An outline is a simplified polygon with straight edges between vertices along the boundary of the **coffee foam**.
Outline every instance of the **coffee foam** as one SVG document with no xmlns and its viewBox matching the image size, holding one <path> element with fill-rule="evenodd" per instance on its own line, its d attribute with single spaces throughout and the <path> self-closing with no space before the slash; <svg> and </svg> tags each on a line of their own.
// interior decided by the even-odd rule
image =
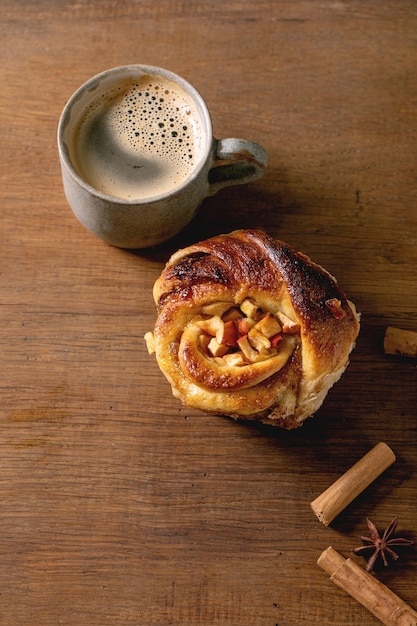
<svg viewBox="0 0 417 626">
<path fill-rule="evenodd" d="M 159 76 L 144 76 L 138 79 L 129 79 L 95 98 L 91 103 L 80 121 L 73 145 L 69 147 L 71 158 L 80 175 L 95 188 L 107 194 L 129 200 L 147 198 L 160 195 L 178 187 L 192 174 L 201 149 L 202 123 L 194 102 L 178 85 Z"/>
</svg>

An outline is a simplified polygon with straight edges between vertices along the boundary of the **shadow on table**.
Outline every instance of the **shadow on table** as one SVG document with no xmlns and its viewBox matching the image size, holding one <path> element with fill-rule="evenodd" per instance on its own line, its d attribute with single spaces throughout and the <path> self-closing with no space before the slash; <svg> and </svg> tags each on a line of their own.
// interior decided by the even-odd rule
<svg viewBox="0 0 417 626">
<path fill-rule="evenodd" d="M 177 235 L 165 243 L 153 248 L 138 250 L 130 250 L 129 252 L 138 256 L 154 261 L 166 262 L 175 251 L 207 238 L 239 229 L 260 229 L 273 236 L 278 236 L 283 217 L 289 212 L 294 213 L 297 209 L 297 205 L 284 202 L 279 194 L 262 188 L 246 186 L 238 189 L 229 188 L 221 191 L 215 196 L 206 198 L 191 223 Z"/>
</svg>

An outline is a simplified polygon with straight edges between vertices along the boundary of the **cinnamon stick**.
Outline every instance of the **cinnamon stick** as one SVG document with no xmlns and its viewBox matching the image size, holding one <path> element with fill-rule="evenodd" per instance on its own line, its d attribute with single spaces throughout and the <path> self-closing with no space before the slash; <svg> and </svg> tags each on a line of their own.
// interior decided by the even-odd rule
<svg viewBox="0 0 417 626">
<path fill-rule="evenodd" d="M 406 603 L 386 586 L 350 559 L 346 559 L 330 546 L 320 556 L 317 562 L 319 566 L 329 574 L 332 581 L 366 608 L 386 626 L 417 626 L 417 612 Z"/>
<path fill-rule="evenodd" d="M 406 356 L 411 357 L 417 357 L 417 332 L 402 329 L 394 327 L 387 327 L 384 336 L 384 350 L 385 354 Z"/>
<path fill-rule="evenodd" d="M 395 455 L 389 446 L 383 442 L 380 442 L 313 501 L 310 506 L 320 521 L 327 527 L 339 513 L 347 506 L 385 470 L 396 460 Z"/>
</svg>

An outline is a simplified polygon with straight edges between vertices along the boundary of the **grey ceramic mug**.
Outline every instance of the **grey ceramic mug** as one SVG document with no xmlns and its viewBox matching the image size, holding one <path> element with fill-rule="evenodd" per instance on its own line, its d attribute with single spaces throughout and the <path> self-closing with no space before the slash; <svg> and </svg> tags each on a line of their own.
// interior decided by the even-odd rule
<svg viewBox="0 0 417 626">
<path fill-rule="evenodd" d="M 58 145 L 65 195 L 74 214 L 87 229 L 111 245 L 126 248 L 143 248 L 158 245 L 180 232 L 192 219 L 204 199 L 224 187 L 254 181 L 264 175 L 267 159 L 265 150 L 257 144 L 243 139 L 217 139 L 213 137 L 210 114 L 202 97 L 187 81 L 165 69 L 146 65 L 128 65 L 107 70 L 90 79 L 75 92 L 64 107 L 58 126 Z"/>
</svg>

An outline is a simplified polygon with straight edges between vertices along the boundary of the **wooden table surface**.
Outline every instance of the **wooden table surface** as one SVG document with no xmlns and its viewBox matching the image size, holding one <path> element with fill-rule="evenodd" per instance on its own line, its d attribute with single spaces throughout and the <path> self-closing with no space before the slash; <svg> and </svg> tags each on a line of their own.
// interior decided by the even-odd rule
<svg viewBox="0 0 417 626">
<path fill-rule="evenodd" d="M 351 552 L 366 532 L 367 515 L 382 528 L 398 515 L 400 533 L 417 541 L 417 409 L 416 360 L 383 355 L 382 338 L 387 324 L 417 331 L 417 7 L 414 0 L 271 0 L 247 1 L 3 0 L 1 9 L 0 96 L 1 203 L 0 310 L 0 624 L 8 626 L 149 626 L 215 626 L 372 625 L 380 622 L 330 581 L 315 561 L 329 544 L 364 567 L 365 561 Z M 347 372 L 330 393 L 320 411 L 300 429 L 289 432 L 211 416 L 180 406 L 142 340 L 156 318 L 151 289 L 171 251 L 196 240 L 242 227 L 259 227 L 308 254 L 335 276 L 363 315 L 361 332 Z M 67 99 L 81 83 L 106 68 L 132 63 L 161 65 L 187 78 L 208 101 L 216 137 L 243 137 L 262 144 L 270 159 L 265 177 L 253 184 L 225 190 L 205 201 L 195 221 L 178 238 L 155 250 L 131 252 L 108 246 L 86 231 L 71 213 L 63 193 L 56 146 L 57 120 Z M 326 529 L 312 513 L 310 502 L 380 440 L 390 444 L 398 459 Z M 393 567 L 373 574 L 417 609 L 417 552 L 414 548 Z"/>
</svg>

